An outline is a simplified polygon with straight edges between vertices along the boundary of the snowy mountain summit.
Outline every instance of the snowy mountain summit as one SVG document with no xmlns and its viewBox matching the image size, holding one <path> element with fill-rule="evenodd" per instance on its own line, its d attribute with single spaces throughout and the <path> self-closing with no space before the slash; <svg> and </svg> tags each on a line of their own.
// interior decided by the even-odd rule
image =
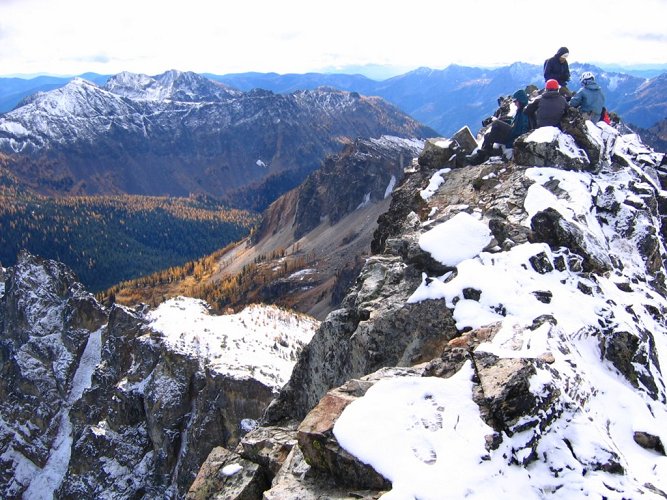
<svg viewBox="0 0 667 500">
<path fill-rule="evenodd" d="M 242 92 L 232 89 L 225 85 L 213 81 L 193 72 L 183 72 L 175 70 L 171 70 L 153 77 L 147 75 L 123 72 L 113 76 L 106 83 L 103 88 L 115 94 L 132 99 L 161 101 L 168 100 L 190 102 L 220 101 L 241 96 Z"/>
<path fill-rule="evenodd" d="M 278 471 L 263 499 L 345 498 L 352 490 L 358 498 L 408 499 L 515 498 L 664 498 L 667 493 L 667 393 L 663 371 L 667 365 L 667 342 L 664 227 L 667 174 L 665 155 L 652 152 L 634 135 L 601 123 L 585 122 L 571 111 L 560 128 L 540 128 L 526 135 L 515 144 L 512 161 L 498 155 L 480 166 L 465 166 L 460 157 L 475 146 L 464 130 L 454 139 L 431 140 L 393 195 L 391 208 L 380 219 L 373 244 L 375 255 L 369 258 L 341 308 L 328 316 L 295 366 L 291 380 L 265 413 L 264 425 L 244 438 L 250 444 L 269 429 L 299 421 L 292 437 L 298 442 Z M 211 481 L 202 469 L 191 493 L 213 484 L 222 494 L 240 490 L 243 479 Z M 237 463 L 248 470 L 253 457 L 242 448 L 239 455 L 218 455 L 220 467 Z"/>
</svg>

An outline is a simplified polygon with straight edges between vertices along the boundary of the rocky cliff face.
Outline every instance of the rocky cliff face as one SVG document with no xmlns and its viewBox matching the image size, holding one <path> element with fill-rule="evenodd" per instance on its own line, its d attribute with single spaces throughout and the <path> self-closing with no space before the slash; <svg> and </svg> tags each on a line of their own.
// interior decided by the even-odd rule
<svg viewBox="0 0 667 500">
<path fill-rule="evenodd" d="M 112 77 L 103 88 L 79 78 L 54 91 L 37 94 L 0 118 L 0 151 L 11 156 L 10 168 L 29 186 L 41 192 L 59 194 L 103 194 L 116 193 L 185 195 L 202 192 L 217 196 L 270 180 L 279 194 L 296 185 L 310 172 L 316 169 L 323 157 L 338 150 L 342 142 L 359 137 L 378 137 L 384 134 L 412 137 L 429 136 L 433 133 L 379 98 L 328 89 L 295 92 L 286 96 L 260 90 L 243 93 L 215 83 L 197 74 L 172 71 L 155 77 L 125 73 Z"/>
<path fill-rule="evenodd" d="M 258 309 L 241 316 L 211 317 L 195 303 L 182 299 L 151 313 L 119 307 L 104 309 L 77 283 L 72 273 L 60 264 L 23 254 L 16 265 L 8 270 L 0 296 L 0 488 L 3 498 L 94 498 L 160 498 L 184 496 L 209 451 L 216 446 L 234 447 L 245 428 L 251 427 L 287 376 L 302 344 L 311 336 L 315 323 L 276 309 Z M 267 367 L 259 366 L 257 358 L 265 352 Z M 249 363 L 250 354 L 242 348 L 247 343 L 256 357 Z M 208 342 L 210 329 L 215 331 L 215 342 Z M 294 338 L 301 331 L 303 339 Z M 203 324 L 207 330 L 196 329 Z"/>
<path fill-rule="evenodd" d="M 376 498 L 385 491 L 402 498 L 517 498 L 581 498 L 593 495 L 610 498 L 663 498 L 667 493 L 667 458 L 664 451 L 667 398 L 663 368 L 667 364 L 664 225 L 667 176 L 665 157 L 644 147 L 634 135 L 623 135 L 605 124 L 594 125 L 570 114 L 562 130 L 546 128 L 527 134 L 516 144 L 513 161 L 498 155 L 482 165 L 460 168 L 460 144 L 450 140 L 432 141 L 393 196 L 391 208 L 381 219 L 370 256 L 340 309 L 331 313 L 303 352 L 286 387 L 265 413 L 264 424 L 283 426 L 288 436 L 264 441 L 262 454 L 251 443 L 274 427 L 261 428 L 249 434 L 225 464 L 245 464 L 248 459 L 275 477 L 264 498 Z M 232 475 L 215 486 L 220 494 L 241 499 L 246 478 Z M 282 446 L 292 449 L 285 461 L 265 451 Z M 207 484 L 204 470 L 195 484 Z"/>
<path fill-rule="evenodd" d="M 238 290 L 226 297 L 225 307 L 237 308 L 250 303 L 272 303 L 306 313 L 321 320 L 340 303 L 349 285 L 353 282 L 370 250 L 370 245 L 379 215 L 387 210 L 392 190 L 403 177 L 405 168 L 418 156 L 423 146 L 422 140 L 384 136 L 376 139 L 358 139 L 346 145 L 338 154 L 329 156 L 318 170 L 310 174 L 300 186 L 282 196 L 268 207 L 252 236 L 218 254 L 209 276 L 201 280 L 198 285 L 221 289 L 221 282 L 234 280 Z M 130 284 L 116 294 L 116 301 L 125 301 L 127 297 L 135 297 L 148 289 Z M 178 290 L 184 281 L 174 281 L 160 293 L 178 296 Z"/>
</svg>

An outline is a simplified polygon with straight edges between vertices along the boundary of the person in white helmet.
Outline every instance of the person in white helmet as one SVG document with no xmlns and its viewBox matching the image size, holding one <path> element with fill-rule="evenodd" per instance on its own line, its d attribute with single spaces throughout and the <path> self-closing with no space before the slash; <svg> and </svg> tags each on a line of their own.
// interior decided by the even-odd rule
<svg viewBox="0 0 667 500">
<path fill-rule="evenodd" d="M 605 98 L 600 86 L 595 80 L 594 73 L 587 71 L 580 75 L 581 88 L 571 99 L 569 103 L 571 107 L 579 108 L 582 114 L 588 119 L 594 122 L 598 122 L 601 118 L 601 114 L 605 104 Z"/>
</svg>

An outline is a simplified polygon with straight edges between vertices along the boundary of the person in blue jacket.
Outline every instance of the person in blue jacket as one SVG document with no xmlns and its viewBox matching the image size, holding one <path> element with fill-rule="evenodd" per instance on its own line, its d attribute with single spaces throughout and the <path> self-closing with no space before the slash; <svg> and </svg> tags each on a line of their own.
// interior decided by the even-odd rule
<svg viewBox="0 0 667 500">
<path fill-rule="evenodd" d="M 468 162 L 472 165 L 477 165 L 482 163 L 490 157 L 494 144 L 498 143 L 511 148 L 516 138 L 530 130 L 530 123 L 528 118 L 524 112 L 524 108 L 528 102 L 528 97 L 524 89 L 519 89 L 512 95 L 513 101 L 516 107 L 516 112 L 510 123 L 502 120 L 494 120 L 488 132 L 485 136 L 481 148 L 477 149 L 473 154 L 467 156 Z"/>
<path fill-rule="evenodd" d="M 601 119 L 601 114 L 605 104 L 605 97 L 599 84 L 595 80 L 595 75 L 591 72 L 587 71 L 581 74 L 580 79 L 582 87 L 571 99 L 569 103 L 571 107 L 579 108 L 584 117 L 596 123 Z"/>
</svg>

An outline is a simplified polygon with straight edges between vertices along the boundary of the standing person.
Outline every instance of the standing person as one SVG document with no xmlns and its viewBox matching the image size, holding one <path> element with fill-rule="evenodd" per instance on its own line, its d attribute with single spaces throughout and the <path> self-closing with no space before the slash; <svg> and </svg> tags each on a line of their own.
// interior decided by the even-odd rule
<svg viewBox="0 0 667 500">
<path fill-rule="evenodd" d="M 551 79 L 557 80 L 562 89 L 562 93 L 569 96 L 570 92 L 567 88 L 567 84 L 570 79 L 570 73 L 569 66 L 567 59 L 569 55 L 569 51 L 567 47 L 561 47 L 554 56 L 546 60 L 544 64 L 544 76 L 545 82 Z"/>
<path fill-rule="evenodd" d="M 477 165 L 482 163 L 488 159 L 491 155 L 494 143 L 502 144 L 507 147 L 512 147 L 515 139 L 530 130 L 530 126 L 528 118 L 524 113 L 524 109 L 529 100 L 525 90 L 521 89 L 515 92 L 512 96 L 516 108 L 516 112 L 510 123 L 502 120 L 494 120 L 491 125 L 489 132 L 485 135 L 482 146 L 474 153 L 466 157 L 471 165 Z"/>
<path fill-rule="evenodd" d="M 599 84 L 595 80 L 595 75 L 591 72 L 587 71 L 581 74 L 580 79 L 582 87 L 571 99 L 569 104 L 573 107 L 579 108 L 582 114 L 585 118 L 597 123 L 601 118 L 602 111 L 605 105 L 605 97 Z"/>
<path fill-rule="evenodd" d="M 568 106 L 568 102 L 559 91 L 560 87 L 558 82 L 554 79 L 549 79 L 546 83 L 544 93 L 526 106 L 524 113 L 532 120 L 533 118 L 537 127 L 552 126 L 559 127 L 562 118 Z"/>
</svg>

